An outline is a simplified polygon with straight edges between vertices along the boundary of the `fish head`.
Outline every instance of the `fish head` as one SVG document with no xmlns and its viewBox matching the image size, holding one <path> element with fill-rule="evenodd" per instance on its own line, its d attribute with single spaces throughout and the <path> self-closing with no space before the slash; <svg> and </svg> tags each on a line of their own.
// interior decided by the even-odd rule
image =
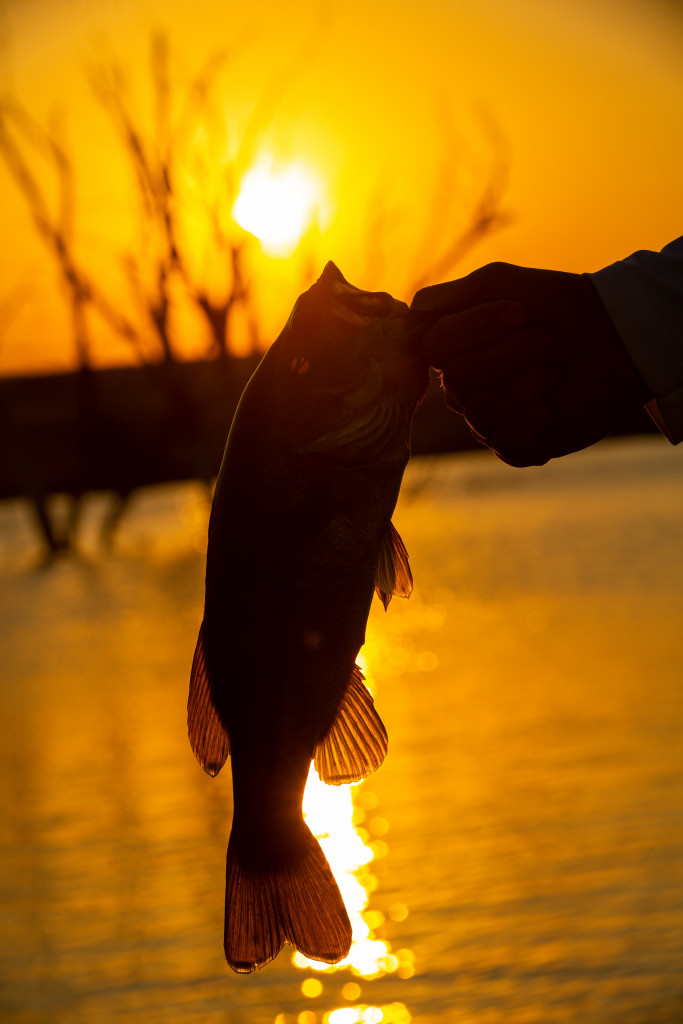
<svg viewBox="0 0 683 1024">
<path fill-rule="evenodd" d="M 330 262 L 314 285 L 298 299 L 286 325 L 269 352 L 277 431 L 291 449 L 303 455 L 315 453 L 348 462 L 380 462 L 397 458 L 408 459 L 411 420 L 426 391 L 429 382 L 428 367 L 420 353 L 418 341 L 427 324 L 409 310 L 408 306 L 385 292 L 367 292 L 348 283 L 336 266 Z"/>
</svg>

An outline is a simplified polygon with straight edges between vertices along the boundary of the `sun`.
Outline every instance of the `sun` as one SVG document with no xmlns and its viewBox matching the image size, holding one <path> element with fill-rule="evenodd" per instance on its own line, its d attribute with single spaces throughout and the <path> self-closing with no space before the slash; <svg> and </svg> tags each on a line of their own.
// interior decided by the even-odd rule
<svg viewBox="0 0 683 1024">
<path fill-rule="evenodd" d="M 277 167 L 271 159 L 263 158 L 246 173 L 232 211 L 233 218 L 240 226 L 260 240 L 263 249 L 268 255 L 283 257 L 290 255 L 296 248 L 302 237 L 317 217 L 322 199 L 322 191 L 320 183 L 312 171 L 299 161 Z"/>
</svg>

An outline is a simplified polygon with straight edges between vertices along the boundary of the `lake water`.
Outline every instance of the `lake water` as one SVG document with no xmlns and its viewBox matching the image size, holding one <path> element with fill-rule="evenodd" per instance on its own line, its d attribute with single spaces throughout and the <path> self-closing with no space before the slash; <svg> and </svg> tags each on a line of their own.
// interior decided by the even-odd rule
<svg viewBox="0 0 683 1024">
<path fill-rule="evenodd" d="M 261 972 L 237 977 L 226 967 L 222 952 L 224 860 L 231 810 L 229 769 L 213 781 L 197 767 L 186 739 L 185 708 L 188 676 L 202 604 L 207 497 L 197 485 L 158 488 L 135 499 L 111 551 L 101 551 L 96 538 L 104 500 L 87 505 L 80 555 L 44 566 L 22 505 L 0 505 L 0 670 L 3 688 L 0 757 L 0 1020 L 14 1024 L 107 1024 L 124 1020 L 152 1024 L 536 1024 L 682 1024 L 683 1012 L 683 451 L 653 437 L 612 441 L 539 470 L 511 470 L 484 452 L 421 460 L 411 465 L 395 520 L 411 555 L 416 590 L 409 601 L 393 600 L 386 615 L 376 601 L 363 654 L 367 676 L 390 736 L 389 756 L 379 771 L 353 790 L 311 790 L 308 809 L 313 831 L 325 832 L 355 901 L 357 938 L 349 965 L 332 971 L 295 963 L 289 947 Z"/>
</svg>

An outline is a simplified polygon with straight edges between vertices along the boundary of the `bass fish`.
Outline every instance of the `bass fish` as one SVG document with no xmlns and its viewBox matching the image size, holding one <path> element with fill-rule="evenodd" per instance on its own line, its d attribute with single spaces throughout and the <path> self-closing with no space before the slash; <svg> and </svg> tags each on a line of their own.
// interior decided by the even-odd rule
<svg viewBox="0 0 683 1024">
<path fill-rule="evenodd" d="M 205 772 L 214 777 L 231 754 L 234 809 L 226 863 L 225 956 L 234 971 L 249 972 L 273 959 L 287 942 L 312 959 L 336 964 L 349 954 L 351 924 L 323 850 L 303 820 L 302 799 L 312 760 L 321 779 L 332 786 L 359 781 L 383 763 L 388 737 L 357 663 L 374 590 L 386 608 L 393 594 L 408 596 L 413 586 L 407 553 L 391 521 L 408 458 L 412 418 L 428 387 L 428 368 L 416 345 L 426 321 L 386 293 L 365 292 L 349 284 L 334 264 L 329 262 L 317 282 L 298 299 L 283 331 L 264 356 L 243 393 L 230 430 L 215 491 L 209 525 L 204 614 L 192 666 L 188 706 L 188 731 L 194 753 Z"/>
</svg>

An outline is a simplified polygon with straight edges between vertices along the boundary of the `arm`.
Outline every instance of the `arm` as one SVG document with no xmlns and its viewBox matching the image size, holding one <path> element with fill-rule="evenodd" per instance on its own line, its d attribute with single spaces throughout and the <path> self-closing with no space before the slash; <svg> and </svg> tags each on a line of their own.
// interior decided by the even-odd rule
<svg viewBox="0 0 683 1024">
<path fill-rule="evenodd" d="M 424 348 L 431 363 L 443 371 L 448 405 L 464 415 L 474 434 L 504 460 L 514 465 L 542 464 L 552 458 L 586 447 L 607 434 L 635 410 L 656 397 L 659 411 L 666 406 L 671 440 L 681 440 L 683 430 L 676 434 L 673 409 L 677 390 L 683 428 L 683 289 L 680 277 L 680 241 L 660 254 L 635 254 L 660 262 L 660 272 L 646 271 L 655 282 L 648 290 L 645 271 L 627 261 L 592 276 L 491 264 L 458 281 L 423 289 L 414 297 L 413 308 L 442 314 L 424 337 Z M 661 375 L 668 380 L 665 392 L 659 379 L 652 376 L 641 357 L 621 338 L 621 322 L 613 312 L 619 300 L 619 275 L 640 276 L 642 292 L 650 295 L 650 317 L 644 313 L 639 331 L 644 352 L 649 353 L 653 337 L 667 337 L 668 343 L 661 346 Z M 626 283 L 622 303 L 635 302 L 632 286 Z M 666 378 L 666 364 L 677 353 L 681 377 L 672 365 Z M 660 317 L 669 325 L 666 335 L 660 329 Z M 663 294 L 667 295 L 666 312 L 662 310 Z M 505 307 L 509 323 L 503 323 Z M 606 302 L 601 296 L 609 290 Z"/>
<path fill-rule="evenodd" d="M 612 320 L 626 349 L 653 397 L 647 408 L 659 427 L 674 445 L 683 439 L 683 236 L 665 247 L 660 253 L 641 251 L 589 276 Z"/>
</svg>

